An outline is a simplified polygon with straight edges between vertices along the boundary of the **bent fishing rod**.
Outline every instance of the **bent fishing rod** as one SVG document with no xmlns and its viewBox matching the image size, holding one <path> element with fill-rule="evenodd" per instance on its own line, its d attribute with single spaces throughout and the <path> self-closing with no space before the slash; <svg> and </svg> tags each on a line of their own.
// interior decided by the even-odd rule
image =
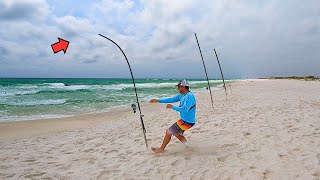
<svg viewBox="0 0 320 180">
<path fill-rule="evenodd" d="M 138 97 L 135 83 L 131 67 L 129 62 L 124 52 L 119 45 L 109 38 L 101 34 L 98 34 L 102 37 L 110 41 L 116 45 L 120 50 L 124 56 L 126 60 L 129 67 L 130 72 L 131 74 L 132 80 L 134 87 L 136 97 L 136 101 L 138 106 L 138 111 L 139 109 L 141 123 L 144 136 L 144 140 L 145 140 L 146 147 L 148 147 L 146 135 L 146 131 L 143 120 L 143 115 L 142 115 L 140 106 Z M 135 104 L 133 104 L 132 107 L 134 107 L 133 105 Z M 135 113 L 135 108 L 134 111 Z"/>
<path fill-rule="evenodd" d="M 215 49 L 214 50 L 216 56 L 216 60 L 217 59 L 221 74 L 224 86 L 226 97 L 227 100 L 227 92 L 225 83 L 223 74 L 221 66 L 219 61 L 218 56 Z"/>
<path fill-rule="evenodd" d="M 211 89 L 208 77 L 206 68 L 205 63 L 203 59 L 203 57 L 200 46 L 198 40 L 196 33 L 195 32 L 195 37 L 197 42 L 200 53 L 204 68 L 207 80 L 208 86 L 210 93 L 211 98 L 212 108 L 214 108 L 213 105 L 213 101 Z"/>
</svg>

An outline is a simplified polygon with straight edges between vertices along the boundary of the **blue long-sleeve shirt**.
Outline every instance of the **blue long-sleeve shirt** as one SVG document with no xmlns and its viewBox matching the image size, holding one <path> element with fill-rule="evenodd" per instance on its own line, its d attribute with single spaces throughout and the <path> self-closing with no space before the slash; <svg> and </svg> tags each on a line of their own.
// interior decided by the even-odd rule
<svg viewBox="0 0 320 180">
<path fill-rule="evenodd" d="M 185 94 L 181 94 L 181 93 L 173 97 L 169 98 L 160 99 L 159 102 L 162 103 L 172 103 L 180 101 L 180 105 L 178 106 L 173 106 L 172 109 L 179 112 L 181 120 L 182 120 L 188 123 L 195 123 L 196 119 L 196 100 L 192 92 L 191 93 L 190 91 Z"/>
</svg>

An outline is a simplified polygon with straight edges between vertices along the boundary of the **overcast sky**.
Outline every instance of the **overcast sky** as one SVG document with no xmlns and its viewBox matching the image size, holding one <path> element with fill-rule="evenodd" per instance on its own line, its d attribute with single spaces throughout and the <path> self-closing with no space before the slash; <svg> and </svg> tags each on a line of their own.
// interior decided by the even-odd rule
<svg viewBox="0 0 320 180">
<path fill-rule="evenodd" d="M 98 35 L 100 33 L 112 39 L 119 44 L 127 55 L 136 78 L 206 78 L 200 55 L 194 35 L 196 32 L 198 37 L 210 79 L 220 78 L 219 68 L 214 53 L 216 48 L 226 79 L 235 78 L 281 76 L 302 76 L 309 75 L 320 76 L 320 0 L 270 0 L 266 1 L 256 0 L 185 0 L 181 1 L 163 0 L 92 0 L 88 1 L 34 0 L 0 0 L 0 77 L 70 77 L 125 78 L 130 77 L 129 69 L 123 56 L 116 46 Z M 66 54 L 62 52 L 54 54 L 50 45 L 58 41 L 58 37 L 71 41 Z"/>
</svg>

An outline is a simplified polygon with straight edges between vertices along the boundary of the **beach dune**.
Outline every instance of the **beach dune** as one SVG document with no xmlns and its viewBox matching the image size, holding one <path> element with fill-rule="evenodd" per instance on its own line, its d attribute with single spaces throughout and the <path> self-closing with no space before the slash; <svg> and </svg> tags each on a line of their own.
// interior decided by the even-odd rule
<svg viewBox="0 0 320 180">
<path fill-rule="evenodd" d="M 224 88 L 213 92 L 214 108 L 212 110 L 209 92 L 201 92 L 195 93 L 197 100 L 197 124 L 185 133 L 191 148 L 187 148 L 173 137 L 163 154 L 154 154 L 150 148 L 160 146 L 167 128 L 180 117 L 178 113 L 164 108 L 164 104 L 146 104 L 142 105 L 149 148 L 146 149 L 141 127 L 139 113 L 134 114 L 131 109 L 119 109 L 104 113 L 81 115 L 67 118 L 4 123 L 0 123 L 0 179 L 139 179 L 269 179 L 320 179 L 320 81 L 283 80 L 252 80 L 236 81 L 231 84 L 232 94 L 228 86 L 228 96 L 226 100 Z"/>
</svg>

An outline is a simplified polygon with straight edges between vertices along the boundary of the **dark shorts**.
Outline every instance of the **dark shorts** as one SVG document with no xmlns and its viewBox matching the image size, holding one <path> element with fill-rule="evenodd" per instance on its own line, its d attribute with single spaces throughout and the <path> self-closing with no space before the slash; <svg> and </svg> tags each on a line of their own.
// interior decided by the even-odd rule
<svg viewBox="0 0 320 180">
<path fill-rule="evenodd" d="M 184 131 L 191 128 L 194 124 L 195 123 L 187 123 L 182 120 L 179 120 L 173 124 L 168 130 L 169 131 L 171 135 L 176 135 L 178 134 L 183 135 Z"/>
</svg>

